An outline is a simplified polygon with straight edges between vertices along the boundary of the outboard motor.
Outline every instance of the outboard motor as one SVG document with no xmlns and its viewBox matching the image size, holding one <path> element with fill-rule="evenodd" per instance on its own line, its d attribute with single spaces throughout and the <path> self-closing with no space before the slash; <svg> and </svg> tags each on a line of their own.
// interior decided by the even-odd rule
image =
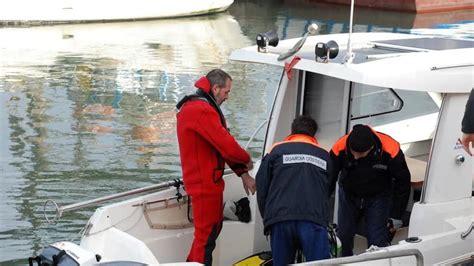
<svg viewBox="0 0 474 266">
<path fill-rule="evenodd" d="M 41 252 L 39 256 L 33 257 L 28 258 L 28 262 L 30 266 L 59 266 L 61 265 L 76 266 L 88 264 L 89 265 L 94 264 L 99 262 L 101 258 L 100 255 L 96 255 L 91 252 L 86 250 L 75 244 L 70 242 L 58 242 L 45 247 Z"/>
</svg>

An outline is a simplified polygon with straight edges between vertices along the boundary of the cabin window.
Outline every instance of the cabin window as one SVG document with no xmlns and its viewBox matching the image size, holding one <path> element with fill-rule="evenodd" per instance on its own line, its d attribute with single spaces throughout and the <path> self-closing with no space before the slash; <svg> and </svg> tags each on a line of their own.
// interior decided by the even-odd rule
<svg viewBox="0 0 474 266">
<path fill-rule="evenodd" d="M 352 107 L 351 112 L 351 119 L 358 119 L 390 113 L 400 111 L 403 106 L 403 102 L 401 98 L 391 89 L 385 88 L 380 88 L 372 86 L 361 84 L 354 84 L 353 95 L 352 93 L 351 104 Z"/>
<path fill-rule="evenodd" d="M 380 87 L 370 86 L 362 84 L 353 84 L 351 96 L 351 124 L 368 124 L 374 127 L 405 120 L 439 112 L 439 103 L 436 102 L 437 94 L 430 94 L 426 92 L 412 91 L 396 90 Z M 431 128 L 434 130 L 434 124 Z"/>
</svg>

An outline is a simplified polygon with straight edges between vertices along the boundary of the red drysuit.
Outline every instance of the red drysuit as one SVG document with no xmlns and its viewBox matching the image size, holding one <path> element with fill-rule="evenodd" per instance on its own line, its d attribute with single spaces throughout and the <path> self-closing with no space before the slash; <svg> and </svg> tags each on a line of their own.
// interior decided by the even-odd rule
<svg viewBox="0 0 474 266">
<path fill-rule="evenodd" d="M 212 98 L 195 96 L 185 100 L 177 114 L 177 130 L 184 184 L 187 194 L 191 196 L 195 229 L 194 238 L 191 250 L 188 256 L 188 261 L 193 261 L 210 265 L 212 261 L 212 252 L 215 247 L 215 242 L 221 229 L 223 217 L 223 196 L 224 184 L 222 177 L 226 162 L 238 176 L 246 172 L 245 164 L 251 159 L 248 153 L 242 148 L 228 131 L 218 106 L 212 102 Z M 210 93 L 210 85 L 208 79 L 203 77 L 194 84 L 205 93 Z"/>
</svg>

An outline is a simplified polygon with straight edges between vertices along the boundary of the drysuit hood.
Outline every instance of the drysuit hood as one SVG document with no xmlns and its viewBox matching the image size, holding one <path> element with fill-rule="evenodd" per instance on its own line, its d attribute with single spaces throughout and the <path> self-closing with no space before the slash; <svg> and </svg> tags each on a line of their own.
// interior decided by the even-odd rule
<svg viewBox="0 0 474 266">
<path fill-rule="evenodd" d="M 199 89 L 200 89 L 208 94 L 211 94 L 211 86 L 210 82 L 207 78 L 206 76 L 203 76 L 197 80 L 194 84 L 195 87 Z"/>
</svg>

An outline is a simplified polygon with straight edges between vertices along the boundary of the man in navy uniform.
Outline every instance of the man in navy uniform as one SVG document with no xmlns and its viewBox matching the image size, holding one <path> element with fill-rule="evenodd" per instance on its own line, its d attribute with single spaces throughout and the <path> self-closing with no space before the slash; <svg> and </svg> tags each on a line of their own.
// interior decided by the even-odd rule
<svg viewBox="0 0 474 266">
<path fill-rule="evenodd" d="M 402 226 L 402 215 L 405 211 L 410 193 L 410 174 L 402 151 L 399 143 L 388 135 L 376 131 L 366 125 L 355 125 L 350 133 L 342 137 L 332 147 L 330 154 L 333 164 L 333 170 L 331 179 L 330 196 L 334 190 L 338 179 L 339 182 L 338 229 L 337 233 L 342 245 L 342 256 L 353 256 L 353 241 L 359 219 L 365 217 L 368 247 L 372 245 L 383 247 L 389 245 L 389 233 L 387 227 L 387 221 L 391 222 L 396 229 Z"/>
<path fill-rule="evenodd" d="M 265 235 L 270 234 L 270 239 L 274 266 L 286 265 L 295 262 L 295 254 L 297 249 L 301 249 L 307 261 L 310 261 L 329 258 L 329 245 L 328 234 L 326 229 L 328 221 L 328 178 L 331 167 L 329 153 L 320 147 L 315 137 L 318 125 L 310 116 L 299 116 L 293 120 L 291 134 L 282 142 L 275 144 L 269 153 L 265 155 L 256 176 L 257 188 L 257 200 L 259 209 L 263 219 Z"/>
</svg>

